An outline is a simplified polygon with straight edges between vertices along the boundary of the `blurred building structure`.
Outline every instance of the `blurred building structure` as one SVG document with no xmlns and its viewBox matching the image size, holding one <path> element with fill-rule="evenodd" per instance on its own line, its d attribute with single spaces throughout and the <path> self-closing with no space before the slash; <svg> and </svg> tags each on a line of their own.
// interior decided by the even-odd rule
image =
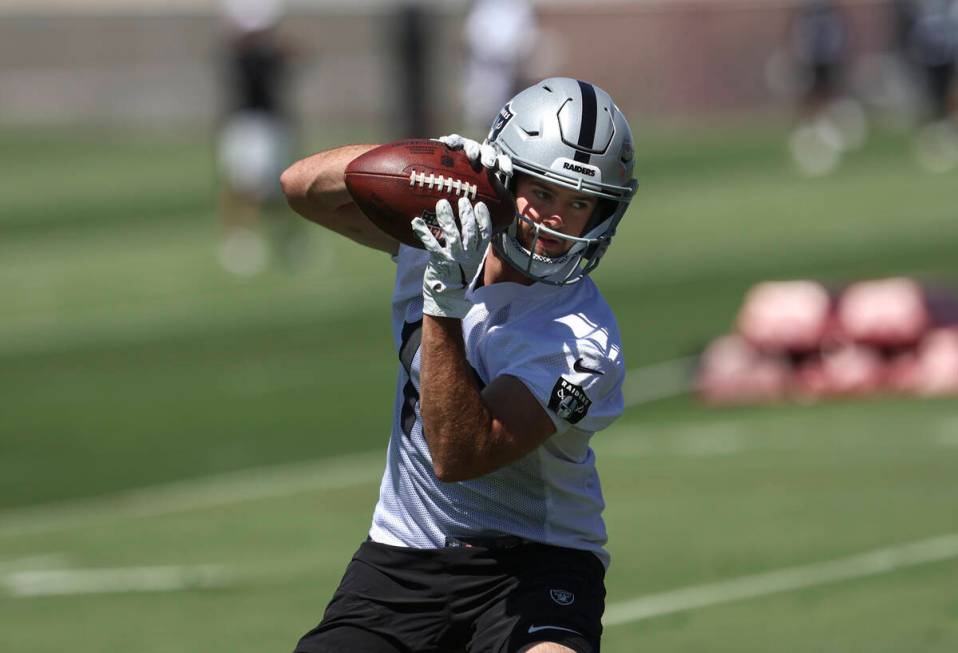
<svg viewBox="0 0 958 653">
<path fill-rule="evenodd" d="M 482 137 L 488 131 L 491 119 L 516 93 L 537 80 L 527 80 L 525 63 L 535 48 L 539 37 L 538 18 L 528 0 L 471 0 L 464 20 L 463 31 L 465 57 L 461 95 L 465 133 L 475 138 Z"/>
<path fill-rule="evenodd" d="M 214 0 L 7 0 L 0 8 L 0 118 L 6 122 L 108 121 L 147 124 L 186 122 L 213 118 L 216 105 Z M 598 0 L 586 3 L 563 0 L 533 1 L 542 28 L 561 37 L 564 52 L 562 74 L 593 79 L 636 112 L 657 116 L 731 115 L 782 108 L 782 101 L 768 92 L 763 67 L 770 53 L 779 47 L 796 2 L 777 0 Z M 382 38 L 384 24 L 395 18 L 396 0 L 290 0 L 285 26 L 297 42 L 322 44 L 323 57 L 305 66 L 294 104 L 307 123 L 344 121 L 376 123 L 389 119 L 395 107 L 393 85 L 386 83 L 392 63 L 391 45 Z M 465 55 L 462 26 L 467 0 L 422 0 L 422 8 L 433 15 L 432 49 L 439 54 L 428 61 L 428 74 L 436 86 L 430 102 L 440 125 L 453 124 L 459 113 L 458 91 Z M 848 20 L 850 60 L 889 49 L 893 25 L 892 0 L 847 0 L 840 3 Z"/>
</svg>

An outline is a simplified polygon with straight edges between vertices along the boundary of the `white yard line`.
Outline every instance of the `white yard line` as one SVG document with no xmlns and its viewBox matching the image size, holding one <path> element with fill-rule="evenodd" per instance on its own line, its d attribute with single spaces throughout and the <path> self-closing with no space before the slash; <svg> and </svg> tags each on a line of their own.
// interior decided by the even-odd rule
<svg viewBox="0 0 958 653">
<path fill-rule="evenodd" d="M 221 566 L 166 566 L 88 569 L 51 569 L 14 572 L 0 578 L 0 585 L 8 595 L 23 598 L 28 597 L 133 592 L 164 592 L 189 590 L 201 588 L 221 587 L 228 584 L 229 576 Z"/>
<path fill-rule="evenodd" d="M 958 533 L 943 536 L 830 561 L 795 567 L 708 584 L 689 587 L 611 604 L 606 610 L 603 622 L 605 626 L 614 626 L 705 607 L 887 573 L 919 565 L 958 558 Z"/>
<path fill-rule="evenodd" d="M 331 457 L 309 462 L 250 469 L 191 480 L 130 490 L 107 496 L 0 511 L 0 538 L 58 531 L 108 520 L 151 517 L 289 495 L 304 492 L 347 488 L 375 483 L 380 479 L 385 462 L 385 451 L 377 451 Z M 639 379 L 639 388 L 626 403 L 630 406 L 660 398 L 651 388 L 657 380 L 676 375 L 678 369 L 688 367 L 688 358 L 629 371 L 627 377 Z"/>
<path fill-rule="evenodd" d="M 0 511 L 0 538 L 59 531 L 112 520 L 152 517 L 316 491 L 343 489 L 378 483 L 385 463 L 385 451 L 371 451 L 291 464 L 257 468 L 125 491 L 110 495 Z M 614 452 L 620 446 L 626 446 L 637 453 L 667 453 L 671 455 L 702 456 L 729 455 L 753 448 L 737 423 L 709 423 L 694 426 L 665 447 L 644 443 L 635 437 L 636 427 L 614 427 L 603 433 L 603 446 Z M 688 392 L 688 373 L 695 358 L 688 357 L 631 370 L 627 373 L 626 406 L 632 406 Z M 946 434 L 957 428 L 955 418 L 946 418 L 938 443 L 945 445 L 954 443 Z"/>
<path fill-rule="evenodd" d="M 109 520 L 152 517 L 194 510 L 215 508 L 250 501 L 287 496 L 304 492 L 341 489 L 375 483 L 380 479 L 385 462 L 385 452 L 379 451 L 331 457 L 309 462 L 258 468 L 126 491 L 107 496 L 10 510 L 0 513 L 0 537 L 16 536 L 52 532 Z"/>
<path fill-rule="evenodd" d="M 750 442 L 743 427 L 737 424 L 706 424 L 693 431 L 682 434 L 673 439 L 670 450 L 673 455 L 692 457 L 725 456 L 735 454 L 745 450 L 757 448 L 754 441 Z"/>
<path fill-rule="evenodd" d="M 691 379 L 693 370 L 697 360 L 696 356 L 690 356 L 657 363 L 627 371 L 623 391 L 625 406 L 632 406 L 686 394 L 691 391 Z"/>
<path fill-rule="evenodd" d="M 609 605 L 602 622 L 609 627 L 706 607 L 888 573 L 916 566 L 958 558 L 958 534 L 951 534 L 830 561 L 789 568 L 708 584 L 693 586 Z M 0 587 L 10 596 L 23 598 L 43 596 L 133 592 L 162 592 L 221 587 L 229 584 L 230 574 L 220 565 L 84 569 L 52 569 L 11 572 L 0 578 Z"/>
<path fill-rule="evenodd" d="M 743 424 L 737 421 L 723 420 L 686 424 L 673 424 L 666 426 L 635 425 L 629 426 L 615 426 L 602 433 L 600 441 L 594 446 L 596 454 L 604 458 L 610 456 L 644 457 L 653 456 L 702 457 L 725 456 L 753 450 L 770 448 L 769 438 L 756 436 Z"/>
<path fill-rule="evenodd" d="M 938 429 L 937 441 L 939 445 L 949 447 L 958 447 L 958 417 L 952 417 L 943 419 Z"/>
</svg>

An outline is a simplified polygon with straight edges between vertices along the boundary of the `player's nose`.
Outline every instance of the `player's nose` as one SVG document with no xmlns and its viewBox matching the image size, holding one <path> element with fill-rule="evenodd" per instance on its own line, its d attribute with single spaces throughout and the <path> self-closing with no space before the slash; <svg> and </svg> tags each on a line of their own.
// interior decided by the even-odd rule
<svg viewBox="0 0 958 653">
<path fill-rule="evenodd" d="M 543 219 L 541 223 L 545 226 L 556 231 L 560 231 L 564 221 L 560 213 L 556 212 L 548 213 Z"/>
</svg>

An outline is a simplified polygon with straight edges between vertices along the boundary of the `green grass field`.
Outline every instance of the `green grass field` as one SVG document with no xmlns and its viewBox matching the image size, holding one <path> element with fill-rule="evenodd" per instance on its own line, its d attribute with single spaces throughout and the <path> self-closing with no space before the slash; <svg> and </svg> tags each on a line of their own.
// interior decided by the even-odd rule
<svg viewBox="0 0 958 653">
<path fill-rule="evenodd" d="M 389 328 L 390 261 L 311 228 L 309 260 L 294 273 L 279 267 L 251 280 L 229 277 L 216 264 L 217 227 L 210 144 L 196 134 L 130 133 L 95 130 L 0 132 L 0 501 L 0 652 L 238 652 L 286 651 L 317 621 L 350 556 L 366 532 L 382 469 L 396 367 Z M 892 400 L 713 410 L 679 397 L 627 408 L 624 418 L 594 441 L 606 494 L 611 553 L 605 651 L 951 652 L 958 650 L 958 541 L 925 542 L 958 533 L 958 400 Z M 909 274 L 958 285 L 958 187 L 954 176 L 927 175 L 912 164 L 904 134 L 882 133 L 830 178 L 810 180 L 794 175 L 784 156 L 784 135 L 772 125 L 650 135 L 639 139 L 640 194 L 596 277 L 619 316 L 630 369 L 688 355 L 729 326 L 743 291 L 760 279 L 811 277 L 834 283 L 865 276 Z M 730 582 L 747 576 L 767 584 L 777 571 L 833 562 L 848 576 L 734 599 Z M 629 601 L 693 587 L 659 617 L 631 612 Z M 849 557 L 885 549 L 882 563 L 855 567 Z M 916 542 L 938 551 L 922 562 L 900 548 Z M 314 141 L 315 146 L 368 137 L 336 134 Z"/>
</svg>

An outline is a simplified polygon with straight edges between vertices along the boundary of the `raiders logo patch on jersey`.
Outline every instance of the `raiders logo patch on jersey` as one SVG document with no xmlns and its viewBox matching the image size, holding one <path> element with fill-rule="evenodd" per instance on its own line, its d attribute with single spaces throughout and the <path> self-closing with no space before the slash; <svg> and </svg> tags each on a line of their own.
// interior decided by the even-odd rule
<svg viewBox="0 0 958 653">
<path fill-rule="evenodd" d="M 573 424 L 577 423 L 586 416 L 592 403 L 581 386 L 575 384 L 560 376 L 552 391 L 548 406 L 561 418 Z"/>
</svg>

